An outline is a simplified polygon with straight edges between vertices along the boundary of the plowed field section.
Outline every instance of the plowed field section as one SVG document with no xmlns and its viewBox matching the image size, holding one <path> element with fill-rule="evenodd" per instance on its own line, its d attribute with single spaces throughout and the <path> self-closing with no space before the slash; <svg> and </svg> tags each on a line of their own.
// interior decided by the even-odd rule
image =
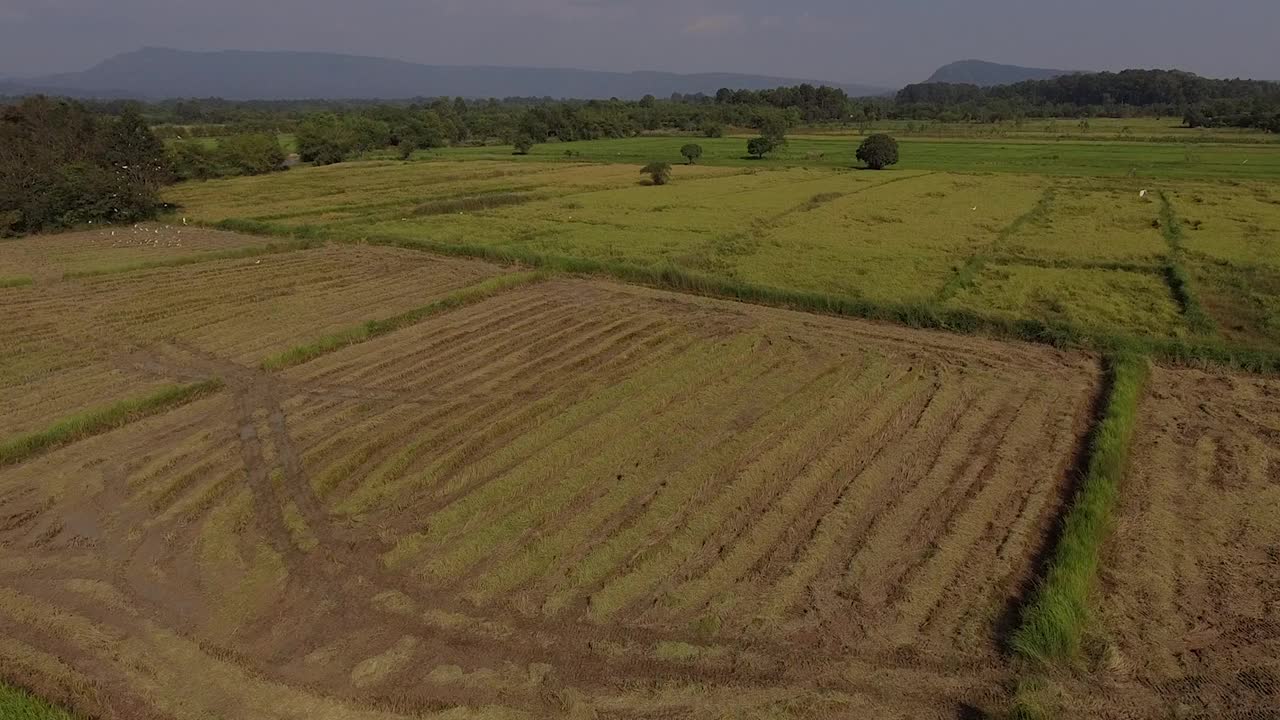
<svg viewBox="0 0 1280 720">
<path fill-rule="evenodd" d="M 1106 705 L 1090 715 L 1100 717 L 1151 717 L 1274 718 L 1280 704 L 1280 381 L 1188 371 L 1156 370 L 1143 406 L 1130 475 L 1123 490 L 1118 527 L 1106 557 L 1106 595 L 1100 603 L 1114 656 L 1104 677 Z"/>
<path fill-rule="evenodd" d="M 952 718 L 976 708 L 998 709 L 1007 677 L 995 646 L 999 621 L 1030 576 L 1063 499 L 1098 382 L 1092 360 L 1049 350 L 875 326 L 580 280 L 555 280 L 510 291 L 274 375 L 207 351 L 188 360 L 221 367 L 229 386 L 218 395 L 0 472 L 0 662 L 15 679 L 109 717 L 390 717 L 455 709 L 459 717 L 817 717 Z"/>
</svg>

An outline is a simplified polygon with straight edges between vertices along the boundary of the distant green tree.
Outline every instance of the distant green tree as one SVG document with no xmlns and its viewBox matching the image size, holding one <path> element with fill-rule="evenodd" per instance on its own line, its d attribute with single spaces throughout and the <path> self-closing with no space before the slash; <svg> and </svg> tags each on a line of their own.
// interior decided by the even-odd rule
<svg viewBox="0 0 1280 720">
<path fill-rule="evenodd" d="M 347 124 L 343 122 L 334 113 L 314 113 L 303 119 L 296 132 L 296 141 L 300 159 L 318 165 L 327 165 L 343 162 L 355 149 L 356 142 Z"/>
<path fill-rule="evenodd" d="M 534 144 L 533 139 L 527 135 L 520 135 L 514 141 L 514 154 L 521 155 L 528 155 Z"/>
<path fill-rule="evenodd" d="M 725 132 L 724 126 L 719 123 L 711 121 L 704 122 L 701 129 L 704 136 L 708 138 L 720 138 L 724 136 Z"/>
<path fill-rule="evenodd" d="M 783 112 L 773 110 L 762 112 L 756 123 L 762 137 L 766 138 L 772 142 L 772 148 L 778 148 L 786 144 L 786 136 L 791 116 Z"/>
<path fill-rule="evenodd" d="M 656 103 L 656 98 L 651 94 L 645 94 L 639 102 L 639 107 L 644 108 L 653 108 Z"/>
<path fill-rule="evenodd" d="M 749 155 L 762 159 L 776 148 L 772 139 L 767 137 L 758 137 L 748 140 L 747 149 Z"/>
<path fill-rule="evenodd" d="M 688 164 L 695 164 L 698 159 L 703 155 L 703 149 L 699 144 L 690 143 L 683 146 L 680 151 L 681 155 L 685 158 Z"/>
<path fill-rule="evenodd" d="M 665 185 L 670 181 L 672 170 L 670 163 L 658 161 L 650 163 L 641 169 L 640 173 L 650 175 L 653 185 Z"/>
<path fill-rule="evenodd" d="M 856 155 L 857 159 L 863 162 L 871 169 L 879 170 L 897 163 L 899 159 L 898 142 L 888 134 L 875 134 L 865 139 L 857 150 Z"/>
<path fill-rule="evenodd" d="M 219 161 L 215 149 L 211 148 L 196 140 L 187 140 L 175 142 L 170 151 L 170 164 L 173 168 L 176 177 L 181 180 L 207 180 L 219 177 L 222 173 L 219 167 Z"/>
<path fill-rule="evenodd" d="M 223 138 L 219 144 L 215 155 L 220 165 L 228 170 L 228 174 L 245 175 L 259 175 L 283 170 L 286 156 L 277 138 L 273 134 L 257 133 L 236 135 Z"/>
</svg>

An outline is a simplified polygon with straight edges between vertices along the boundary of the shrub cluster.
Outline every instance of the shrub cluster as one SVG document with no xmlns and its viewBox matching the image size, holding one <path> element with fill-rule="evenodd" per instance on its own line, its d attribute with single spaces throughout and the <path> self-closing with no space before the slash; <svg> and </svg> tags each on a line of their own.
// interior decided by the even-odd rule
<svg viewBox="0 0 1280 720">
<path fill-rule="evenodd" d="M 152 217 L 160 208 L 159 189 L 174 178 L 163 145 L 137 113 L 127 108 L 118 118 L 96 115 L 77 102 L 34 97 L 0 110 L 0 236 L 17 235 L 95 222 L 134 222 Z"/>
<path fill-rule="evenodd" d="M 241 175 L 260 175 L 285 169 L 286 156 L 274 134 L 255 133 L 227 136 L 212 146 L 196 141 L 181 141 L 174 145 L 170 152 L 170 162 L 177 177 L 184 180 L 193 179 L 205 180 L 218 177 Z"/>
</svg>

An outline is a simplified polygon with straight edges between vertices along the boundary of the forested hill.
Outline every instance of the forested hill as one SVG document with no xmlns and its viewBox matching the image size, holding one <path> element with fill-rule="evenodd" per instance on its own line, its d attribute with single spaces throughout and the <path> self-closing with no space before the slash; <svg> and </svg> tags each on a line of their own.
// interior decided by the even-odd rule
<svg viewBox="0 0 1280 720">
<path fill-rule="evenodd" d="M 85 71 L 22 80 L 22 87 L 76 97 L 131 97 L 141 99 L 216 97 L 237 100 L 345 99 L 393 99 L 442 96 L 476 98 L 537 97 L 588 99 L 666 97 L 672 94 L 712 93 L 723 87 L 758 90 L 802 83 L 798 79 L 729 73 L 680 74 L 657 72 L 607 72 L 570 69 L 425 65 L 395 60 L 325 53 L 228 51 L 196 52 L 157 48 L 149 48 L 113 57 Z M 888 94 L 893 91 L 884 88 L 826 82 L 855 96 Z M 8 94 L 20 94 L 21 87 L 10 80 Z"/>
<path fill-rule="evenodd" d="M 986 87 L 1009 84 L 1031 80 L 1039 80 L 1050 79 L 1067 74 L 1069 71 L 1001 64 L 978 60 L 963 60 L 948 64 L 938 69 L 926 82 L 931 83 L 949 83 L 970 84 Z"/>
</svg>

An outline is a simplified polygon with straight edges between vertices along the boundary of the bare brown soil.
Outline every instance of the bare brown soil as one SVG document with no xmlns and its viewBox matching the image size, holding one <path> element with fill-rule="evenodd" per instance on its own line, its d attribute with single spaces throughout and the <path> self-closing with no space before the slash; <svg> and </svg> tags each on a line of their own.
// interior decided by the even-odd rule
<svg viewBox="0 0 1280 720">
<path fill-rule="evenodd" d="M 999 624 L 1028 582 L 1065 494 L 1099 379 L 1093 359 L 1042 348 L 844 321 L 583 280 L 559 280 L 521 288 L 278 374 L 262 373 L 253 361 L 276 336 L 226 289 L 237 273 L 196 266 L 142 279 L 128 275 L 101 287 L 129 318 L 122 326 L 166 329 L 139 337 L 128 365 L 144 375 L 224 377 L 228 389 L 216 396 L 0 471 L 0 675 L 107 718 L 391 718 L 404 716 L 662 718 L 958 718 L 1001 709 L 1010 681 L 999 647 Z M 343 296 L 343 262 L 334 261 L 334 285 L 304 284 L 279 297 L 300 317 Z M 352 294 L 364 315 L 382 316 L 372 295 Z M 183 297 L 201 309 L 148 312 Z"/>
<path fill-rule="evenodd" d="M 1118 526 L 1105 555 L 1104 593 L 1099 604 L 1104 633 L 1096 688 L 1089 688 L 1090 703 L 1079 703 L 1081 712 L 1100 718 L 1234 718 L 1251 720 L 1280 717 L 1280 381 L 1187 370 L 1156 370 L 1142 406 L 1131 471 L 1123 487 Z"/>
</svg>

